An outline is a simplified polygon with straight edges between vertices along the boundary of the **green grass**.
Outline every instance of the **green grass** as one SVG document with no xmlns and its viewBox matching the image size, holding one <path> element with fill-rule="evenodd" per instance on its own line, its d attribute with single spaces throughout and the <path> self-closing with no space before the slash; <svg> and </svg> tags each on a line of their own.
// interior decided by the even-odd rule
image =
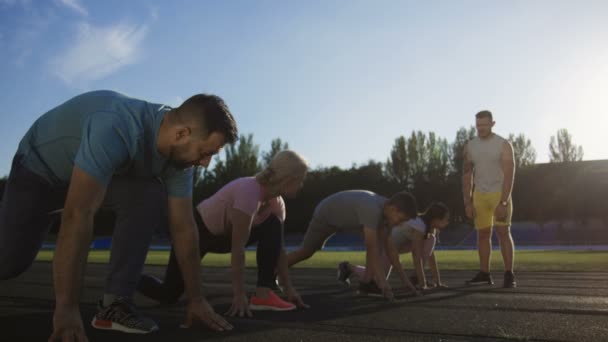
<svg viewBox="0 0 608 342">
<path fill-rule="evenodd" d="M 608 251 L 516 251 L 515 262 L 517 271 L 608 271 Z M 437 251 L 436 255 L 440 270 L 465 270 L 478 269 L 479 265 L 477 251 Z M 311 258 L 297 265 L 297 267 L 320 268 L 335 268 L 338 263 L 344 260 L 363 265 L 365 258 L 364 252 L 326 252 L 322 251 L 317 253 Z M 225 267 L 230 264 L 230 254 L 207 254 L 202 264 L 204 266 Z M 150 251 L 145 262 L 150 265 L 167 265 L 169 253 L 164 251 Z M 96 263 L 107 263 L 109 259 L 109 251 L 94 250 L 89 253 L 89 262 Z M 502 269 L 502 260 L 499 251 L 492 251 L 492 269 L 498 270 Z M 53 257 L 53 250 L 42 250 L 37 257 L 37 261 L 51 261 Z M 255 268 L 255 252 L 246 251 L 246 266 Z M 411 259 L 410 255 L 402 257 L 405 267 L 411 269 Z"/>
</svg>

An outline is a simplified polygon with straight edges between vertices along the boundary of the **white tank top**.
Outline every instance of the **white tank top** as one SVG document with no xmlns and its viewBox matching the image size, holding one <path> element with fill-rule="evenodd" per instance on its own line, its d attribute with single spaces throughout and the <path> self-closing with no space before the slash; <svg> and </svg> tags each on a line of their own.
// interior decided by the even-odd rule
<svg viewBox="0 0 608 342">
<path fill-rule="evenodd" d="M 491 138 L 483 139 L 476 137 L 468 142 L 467 146 L 469 155 L 473 163 L 474 169 L 474 179 L 475 191 L 484 193 L 493 192 L 500 192 L 502 188 L 504 176 L 501 165 L 501 154 L 503 144 L 508 141 L 496 134 L 492 134 Z"/>
<path fill-rule="evenodd" d="M 392 228 L 391 237 L 395 246 L 397 247 L 403 244 L 407 241 L 412 241 L 414 237 L 413 231 L 417 231 L 424 234 L 426 233 L 426 225 L 420 216 L 416 218 L 406 221 Z"/>
</svg>

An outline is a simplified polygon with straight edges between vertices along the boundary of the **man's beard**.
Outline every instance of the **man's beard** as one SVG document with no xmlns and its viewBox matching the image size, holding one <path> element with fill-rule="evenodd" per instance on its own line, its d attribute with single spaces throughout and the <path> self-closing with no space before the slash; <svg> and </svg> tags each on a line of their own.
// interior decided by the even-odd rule
<svg viewBox="0 0 608 342">
<path fill-rule="evenodd" d="M 188 168 L 195 164 L 195 162 L 189 161 L 185 161 L 177 158 L 176 156 L 178 155 L 179 149 L 178 147 L 172 147 L 170 151 L 170 152 L 168 160 L 170 165 L 175 168 L 179 170 L 183 170 Z"/>
</svg>

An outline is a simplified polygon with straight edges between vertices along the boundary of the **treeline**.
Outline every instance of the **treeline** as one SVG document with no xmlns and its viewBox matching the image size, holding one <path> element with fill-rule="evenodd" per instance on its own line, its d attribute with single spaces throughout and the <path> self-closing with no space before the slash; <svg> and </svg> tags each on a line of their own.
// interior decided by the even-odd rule
<svg viewBox="0 0 608 342">
<path fill-rule="evenodd" d="M 410 135 L 397 137 L 385 162 L 372 161 L 345 169 L 337 167 L 327 167 L 310 170 L 302 190 L 296 199 L 287 200 L 287 214 L 286 228 L 287 232 L 304 232 L 317 203 L 330 194 L 347 189 L 366 189 L 388 196 L 402 190 L 411 191 L 417 198 L 421 210 L 433 201 L 442 201 L 452 209 L 454 222 L 465 222 L 461 188 L 462 168 L 462 155 L 464 144 L 476 135 L 474 127 L 458 129 L 453 141 L 449 142 L 432 132 L 413 131 Z M 517 170 L 513 193 L 514 205 L 514 220 L 542 222 L 554 220 L 601 218 L 608 221 L 605 205 L 608 195 L 608 161 L 582 162 L 582 147 L 574 145 L 567 130 L 560 130 L 550 141 L 551 163 L 536 165 L 536 153 L 529 139 L 522 134 L 507 136 L 513 146 Z M 278 138 L 273 140 L 268 150 L 260 152 L 260 147 L 254 141 L 253 134 L 241 136 L 237 143 L 226 146 L 222 155 L 216 157 L 213 169 L 195 169 L 194 204 L 210 196 L 233 179 L 245 176 L 252 176 L 266 166 L 278 151 L 289 148 L 289 144 Z M 102 214 L 97 221 L 96 234 L 107 234 L 111 228 L 110 216 Z M 5 182 L 0 179 L 0 191 Z"/>
</svg>

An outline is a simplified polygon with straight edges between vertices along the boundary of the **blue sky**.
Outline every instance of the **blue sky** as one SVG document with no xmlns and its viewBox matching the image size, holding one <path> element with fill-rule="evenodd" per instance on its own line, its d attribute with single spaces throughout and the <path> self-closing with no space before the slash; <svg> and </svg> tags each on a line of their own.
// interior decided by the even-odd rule
<svg viewBox="0 0 608 342">
<path fill-rule="evenodd" d="M 540 162 L 547 162 L 549 138 L 560 128 L 567 128 L 585 151 L 585 159 L 607 159 L 605 137 L 608 121 L 608 1 L 349 1 L 345 0 L 307 1 L 174 1 L 0 0 L 0 137 L 0 176 L 8 173 L 16 145 L 29 126 L 40 114 L 73 96 L 92 89 L 112 89 L 155 102 L 177 105 L 194 93 L 209 92 L 223 96 L 236 116 L 241 133 L 254 133 L 254 139 L 264 151 L 272 139 L 279 136 L 307 158 L 313 167 L 336 165 L 346 167 L 372 159 L 385 161 L 395 138 L 414 130 L 433 131 L 451 141 L 459 127 L 474 124 L 473 115 L 482 108 L 494 111 L 498 134 L 525 133 L 532 141 Z"/>
</svg>

